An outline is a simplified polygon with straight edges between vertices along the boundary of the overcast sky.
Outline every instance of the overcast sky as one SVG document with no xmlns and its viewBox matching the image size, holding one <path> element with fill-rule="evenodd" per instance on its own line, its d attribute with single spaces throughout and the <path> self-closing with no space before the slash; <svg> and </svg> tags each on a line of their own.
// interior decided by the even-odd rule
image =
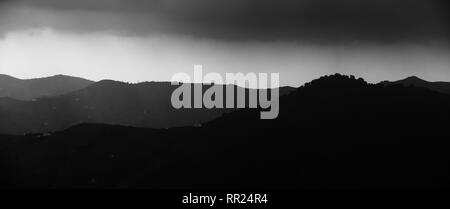
<svg viewBox="0 0 450 209">
<path fill-rule="evenodd" d="M 206 72 L 279 72 L 282 85 L 298 85 L 322 75 L 338 72 L 361 76 L 372 82 L 388 79 L 392 80 L 414 75 L 430 80 L 450 80 L 449 26 L 445 0 L 303 0 L 299 1 L 285 0 L 0 0 L 0 73 L 23 78 L 29 78 L 63 74 L 79 76 L 94 80 L 111 79 L 134 82 L 156 80 L 169 80 L 175 72 L 193 72 L 193 64 L 203 64 Z"/>
</svg>

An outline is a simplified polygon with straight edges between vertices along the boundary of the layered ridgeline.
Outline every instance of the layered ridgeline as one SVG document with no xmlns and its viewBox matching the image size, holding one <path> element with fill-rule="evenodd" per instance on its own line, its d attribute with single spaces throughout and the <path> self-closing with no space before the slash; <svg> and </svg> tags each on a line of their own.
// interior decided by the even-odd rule
<svg viewBox="0 0 450 209">
<path fill-rule="evenodd" d="M 427 88 L 431 90 L 438 91 L 438 92 L 450 94 L 450 82 L 430 82 L 419 78 L 415 76 L 413 76 L 400 80 L 391 82 L 389 81 L 384 81 L 379 84 L 386 85 L 402 85 L 406 87 L 412 86 L 419 87 Z"/>
<path fill-rule="evenodd" d="M 96 124 L 83 124 L 49 135 L 3 136 L 0 152 L 1 182 L 4 187 L 34 187 L 141 188 L 248 188 L 252 189 L 265 188 L 448 188 L 450 184 L 450 175 L 448 167 L 450 160 L 450 145 L 448 128 L 450 124 L 450 96 L 423 88 L 394 85 L 388 86 L 367 84 L 364 80 L 340 75 L 321 77 L 280 98 L 280 116 L 273 120 L 259 120 L 259 110 L 240 110 L 229 113 L 200 127 L 173 128 L 166 130 L 147 129 Z"/>
<path fill-rule="evenodd" d="M 54 96 L 61 95 L 84 88 L 95 82 L 86 79 L 75 77 L 60 75 L 53 76 L 49 77 L 32 79 L 19 79 L 6 75 L 0 74 L 0 97 L 7 97 L 20 100 L 31 100 L 36 99 L 41 97 Z"/>
<path fill-rule="evenodd" d="M 31 101 L 23 101 L 5 97 L 0 99 L 0 133 L 9 134 L 43 133 L 61 130 L 80 123 L 99 123 L 150 128 L 166 128 L 184 126 L 191 126 L 220 117 L 223 113 L 233 111 L 233 109 L 208 109 L 204 108 L 196 109 L 174 109 L 171 103 L 171 94 L 179 87 L 168 82 L 147 82 L 136 84 L 131 84 L 108 80 L 103 80 L 80 90 L 58 96 L 38 98 Z M 281 95 L 291 92 L 295 88 L 283 87 L 279 89 Z M 203 92 L 211 86 L 203 85 Z"/>
</svg>

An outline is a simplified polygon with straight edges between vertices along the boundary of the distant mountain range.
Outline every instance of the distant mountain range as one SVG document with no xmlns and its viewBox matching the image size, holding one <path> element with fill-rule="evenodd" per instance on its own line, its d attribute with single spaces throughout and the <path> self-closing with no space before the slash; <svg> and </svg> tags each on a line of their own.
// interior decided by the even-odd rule
<svg viewBox="0 0 450 209">
<path fill-rule="evenodd" d="M 176 87 L 167 82 L 147 82 L 136 84 L 131 84 L 108 80 L 95 82 L 80 78 L 61 75 L 43 78 L 23 80 L 0 74 L 0 133 L 13 134 L 21 134 L 33 132 L 49 132 L 61 130 L 80 123 L 100 123 L 152 128 L 166 128 L 195 125 L 218 118 L 223 114 L 235 110 L 225 109 L 187 109 L 177 110 L 172 107 L 170 101 L 171 94 Z M 389 86 L 401 85 L 407 87 L 412 86 L 425 88 L 439 92 L 450 94 L 450 83 L 444 82 L 428 82 L 414 76 L 401 80 L 392 82 L 384 81 L 378 85 Z M 280 95 L 286 95 L 296 89 L 291 87 L 284 87 L 280 89 Z M 204 86 L 205 91 L 208 86 Z"/>
<path fill-rule="evenodd" d="M 196 125 L 216 118 L 227 112 L 233 111 L 233 109 L 174 109 L 171 104 L 171 94 L 179 86 L 174 86 L 167 82 L 148 82 L 136 84 L 130 84 L 116 81 L 104 80 L 92 84 L 85 88 L 62 95 L 37 98 L 32 101 L 22 101 L 6 97 L 0 99 L 0 133 L 11 134 L 37 133 L 62 130 L 74 125 L 82 123 L 100 123 L 152 128 L 165 128 Z M 288 87 L 284 87 L 280 88 L 280 95 L 286 94 L 294 90 L 294 88 Z M 204 91 L 209 87 L 204 84 Z"/>
<path fill-rule="evenodd" d="M 42 97 L 49 97 L 62 95 L 70 93 L 87 87 L 95 82 L 86 79 L 63 75 L 57 75 L 49 77 L 30 79 L 19 79 L 6 75 L 0 74 L 0 97 L 7 97 L 19 100 L 33 100 Z M 450 82 L 432 82 L 426 81 L 415 76 L 411 76 L 402 80 L 394 81 L 384 81 L 379 83 L 383 85 L 398 85 L 422 87 L 443 93 L 447 93 L 450 94 Z M 290 88 L 284 87 L 285 90 Z"/>
<path fill-rule="evenodd" d="M 428 88 L 428 89 L 443 93 L 450 94 L 450 82 L 432 82 L 426 81 L 415 76 L 412 76 L 405 79 L 391 82 L 389 81 L 384 81 L 379 84 L 388 85 L 402 85 L 406 87 L 411 86 Z"/>
<path fill-rule="evenodd" d="M 106 80 L 95 82 L 80 78 L 60 75 L 44 78 L 23 80 L 0 74 L 0 133 L 11 134 L 20 134 L 58 131 L 80 123 L 99 123 L 151 128 L 166 128 L 197 125 L 218 118 L 223 114 L 235 110 L 225 109 L 185 109 L 177 110 L 172 107 L 170 101 L 171 94 L 176 87 L 167 82 L 147 82 L 136 84 L 130 84 L 116 81 Z M 399 85 L 407 87 L 412 86 L 425 88 L 439 92 L 450 94 L 450 83 L 444 82 L 428 82 L 416 77 L 410 77 L 403 80 L 391 82 L 385 81 L 378 84 L 384 86 L 394 86 Z M 279 95 L 286 95 L 296 89 L 291 87 L 282 87 Z M 205 85 L 204 90 L 209 87 Z"/>
<path fill-rule="evenodd" d="M 58 75 L 44 78 L 30 79 L 19 79 L 6 75 L 0 74 L 0 97 L 8 97 L 20 100 L 32 100 L 41 97 L 61 95 L 84 88 L 95 82 L 88 80 L 80 78 L 61 75 Z"/>
<path fill-rule="evenodd" d="M 260 120 L 258 109 L 243 109 L 227 113 L 199 127 L 160 129 L 150 129 L 98 124 L 80 124 L 66 130 L 47 134 L 32 134 L 24 136 L 0 136 L 0 187 L 73 188 L 149 188 L 164 189 L 171 188 L 206 189 L 210 188 L 239 189 L 261 189 L 282 188 L 307 189 L 314 188 L 387 189 L 450 188 L 450 140 L 450 107 L 450 95 L 419 87 L 405 87 L 401 85 L 390 85 L 368 84 L 364 80 L 336 74 L 315 80 L 280 98 L 280 116 L 273 120 Z M 62 105 L 77 97 L 85 106 L 87 99 L 94 101 L 106 88 L 111 90 L 106 97 L 113 108 L 119 108 L 114 93 L 129 100 L 140 90 L 156 85 L 160 89 L 168 89 L 163 84 L 151 83 L 134 86 L 131 92 L 129 85 L 106 82 L 92 86 L 63 100 L 57 99 Z M 137 108 L 136 113 L 143 111 L 129 103 L 127 108 Z"/>
</svg>

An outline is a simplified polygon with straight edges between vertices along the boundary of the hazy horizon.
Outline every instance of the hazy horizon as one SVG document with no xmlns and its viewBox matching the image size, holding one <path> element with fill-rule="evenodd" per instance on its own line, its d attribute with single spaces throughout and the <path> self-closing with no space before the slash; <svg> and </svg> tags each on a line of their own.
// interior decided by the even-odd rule
<svg viewBox="0 0 450 209">
<path fill-rule="evenodd" d="M 106 79 L 135 83 L 145 81 L 169 81 L 174 74 L 180 72 L 192 74 L 194 65 L 202 63 L 205 72 L 229 73 L 268 72 L 280 73 L 280 86 L 298 86 L 324 75 L 339 73 L 361 77 L 372 83 L 388 80 L 398 80 L 413 75 L 429 81 L 450 81 L 450 45 L 445 11 L 442 6 L 446 1 L 434 0 L 390 1 L 386 0 L 372 1 L 345 0 L 340 2 L 328 0 L 294 2 L 285 0 L 275 2 L 267 0 L 260 1 L 250 0 L 195 0 L 188 2 L 173 0 L 133 0 L 129 1 L 119 0 L 106 1 L 102 0 L 33 0 L 0 0 L 0 73 L 23 79 L 46 77 L 59 74 L 74 76 L 96 81 Z"/>
</svg>

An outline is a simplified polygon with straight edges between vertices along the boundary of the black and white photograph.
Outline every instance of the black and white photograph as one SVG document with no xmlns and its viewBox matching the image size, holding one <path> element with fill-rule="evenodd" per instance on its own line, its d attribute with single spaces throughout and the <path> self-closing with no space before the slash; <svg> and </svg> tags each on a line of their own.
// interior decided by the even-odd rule
<svg viewBox="0 0 450 209">
<path fill-rule="evenodd" d="M 443 0 L 0 0 L 0 190 L 4 193 L 20 197 L 41 195 L 46 198 L 80 202 L 85 198 L 75 196 L 95 196 L 110 193 L 104 200 L 113 204 L 125 194 L 145 203 L 142 208 L 165 207 L 198 208 L 278 208 L 283 204 L 298 208 L 303 202 L 320 196 L 318 203 L 328 202 L 326 196 L 334 196 L 346 204 L 351 199 L 339 198 L 340 194 L 373 196 L 380 195 L 440 193 L 450 188 L 450 44 L 449 1 Z"/>
</svg>

